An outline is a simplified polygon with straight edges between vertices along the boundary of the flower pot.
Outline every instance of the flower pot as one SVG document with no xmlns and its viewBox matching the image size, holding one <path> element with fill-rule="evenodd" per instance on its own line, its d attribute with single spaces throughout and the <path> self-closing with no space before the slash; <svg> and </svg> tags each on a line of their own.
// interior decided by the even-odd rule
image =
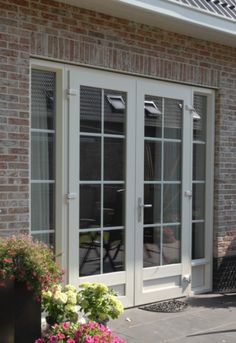
<svg viewBox="0 0 236 343">
<path fill-rule="evenodd" d="M 41 305 L 39 301 L 34 300 L 32 292 L 28 291 L 23 283 L 17 282 L 18 281 L 6 280 L 0 287 L 0 308 L 2 309 L 0 312 L 0 343 L 31 343 L 41 336 Z"/>
</svg>

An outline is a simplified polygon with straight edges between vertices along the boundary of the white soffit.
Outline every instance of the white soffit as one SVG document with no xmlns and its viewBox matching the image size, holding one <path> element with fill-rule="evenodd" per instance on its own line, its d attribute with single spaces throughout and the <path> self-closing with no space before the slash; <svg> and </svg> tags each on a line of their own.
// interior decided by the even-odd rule
<svg viewBox="0 0 236 343">
<path fill-rule="evenodd" d="M 195 7 L 186 6 L 173 0 L 58 0 L 63 3 L 69 4 L 103 13 L 122 18 L 145 24 L 165 29 L 166 30 L 183 34 L 189 36 L 215 42 L 226 45 L 236 47 L 236 20 L 226 18 L 210 13 L 205 12 Z"/>
</svg>

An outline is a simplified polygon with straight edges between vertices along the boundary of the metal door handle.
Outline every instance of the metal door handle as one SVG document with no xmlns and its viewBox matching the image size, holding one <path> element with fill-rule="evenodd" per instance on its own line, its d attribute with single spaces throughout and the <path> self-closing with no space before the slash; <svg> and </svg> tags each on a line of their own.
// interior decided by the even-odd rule
<svg viewBox="0 0 236 343">
<path fill-rule="evenodd" d="M 142 209 L 145 208 L 152 208 L 152 204 L 145 204 L 142 202 L 142 198 L 140 196 L 138 199 L 138 221 L 141 222 L 142 216 Z"/>
</svg>

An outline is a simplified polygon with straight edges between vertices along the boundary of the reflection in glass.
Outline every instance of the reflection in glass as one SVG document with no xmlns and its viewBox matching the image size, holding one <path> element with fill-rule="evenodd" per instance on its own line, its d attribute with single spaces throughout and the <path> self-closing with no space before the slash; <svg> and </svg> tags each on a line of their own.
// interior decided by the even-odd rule
<svg viewBox="0 0 236 343">
<path fill-rule="evenodd" d="M 166 223 L 180 222 L 181 220 L 181 200 L 180 202 L 181 196 L 181 185 L 177 184 L 165 184 L 164 186 L 163 199 L 163 222 Z"/>
<path fill-rule="evenodd" d="M 161 185 L 153 184 L 145 184 L 144 187 L 144 203 L 146 204 L 150 204 L 153 206 L 151 207 L 144 208 L 144 224 L 149 224 L 160 223 L 161 213 Z"/>
<path fill-rule="evenodd" d="M 33 69 L 31 76 L 31 127 L 39 129 L 48 129 L 53 130 L 54 128 L 56 96 L 56 74 L 55 72 L 39 70 Z"/>
<path fill-rule="evenodd" d="M 207 104 L 207 96 L 204 95 L 194 94 L 194 108 L 199 115 L 200 115 L 201 119 L 195 120 L 193 120 L 193 138 L 194 140 L 206 142 L 206 124 Z"/>
<path fill-rule="evenodd" d="M 90 180 L 92 181 L 101 179 L 101 138 L 98 137 L 82 136 L 80 138 L 80 180 Z"/>
<path fill-rule="evenodd" d="M 94 132 L 101 133 L 101 93 L 102 95 L 101 89 L 92 87 L 82 86 L 81 85 L 80 98 L 80 131 L 83 132 Z"/>
<path fill-rule="evenodd" d="M 182 144 L 180 143 L 165 142 L 164 145 L 164 180 L 167 181 L 177 181 L 181 180 L 181 151 Z"/>
<path fill-rule="evenodd" d="M 162 254 L 162 264 L 165 265 L 169 264 L 180 263 L 181 261 L 181 230 L 180 226 L 168 226 L 164 227 L 163 228 L 163 233 Z"/>
<path fill-rule="evenodd" d="M 145 122 L 145 137 L 159 137 L 159 139 L 162 135 L 162 114 L 152 115 L 150 115 L 144 108 Z M 156 106 L 161 113 L 162 111 L 162 98 L 161 98 L 154 96 L 146 95 L 145 97 L 145 101 L 153 101 Z"/>
<path fill-rule="evenodd" d="M 124 139 L 114 138 L 104 138 L 104 180 L 123 181 L 124 181 L 125 177 L 125 141 Z"/>
<path fill-rule="evenodd" d="M 119 226 L 124 226 L 125 224 L 125 190 L 124 185 L 114 185 L 108 184 L 110 185 L 104 185 L 104 197 L 103 218 L 103 224 L 105 227 L 110 226 L 110 227 Z"/>
<path fill-rule="evenodd" d="M 127 102 L 126 97 L 126 93 L 112 90 L 105 90 L 104 93 L 104 133 L 115 134 L 125 135 L 126 110 L 126 104 Z M 115 98 L 115 97 L 119 97 L 124 104 L 124 110 L 121 105 L 120 107 L 120 101 L 119 103 L 117 99 L 117 105 L 115 100 L 113 101 L 115 102 L 110 101 L 109 103 L 108 98 L 112 99 L 112 95 Z"/>
<path fill-rule="evenodd" d="M 143 246 L 143 267 L 145 268 L 149 267 L 158 266 L 160 265 L 160 228 L 158 227 L 146 227 L 145 229 L 144 227 Z"/>
<path fill-rule="evenodd" d="M 205 151 L 206 147 L 205 144 L 198 144 L 194 143 L 193 146 L 193 180 L 199 180 L 204 181 L 205 179 Z"/>
<path fill-rule="evenodd" d="M 193 191 L 192 210 L 192 216 L 193 220 L 200 220 L 204 219 L 205 215 L 205 184 L 193 184 Z"/>
<path fill-rule="evenodd" d="M 205 256 L 205 223 L 193 223 L 192 226 L 192 259 L 197 259 L 206 257 Z"/>
<path fill-rule="evenodd" d="M 101 186 L 99 185 L 95 185 L 89 184 L 91 185 L 81 185 L 80 188 L 80 229 L 92 228 L 96 228 L 100 226 L 101 222 L 101 218 L 100 220 L 101 214 Z"/>
<path fill-rule="evenodd" d="M 161 178 L 161 142 L 157 142 L 149 141 L 145 140 L 144 153 L 144 174 L 145 180 L 149 180 L 153 181 L 160 180 Z"/>
<path fill-rule="evenodd" d="M 54 134 L 49 133 L 31 132 L 31 180 L 54 180 Z"/>
<path fill-rule="evenodd" d="M 182 121 L 183 105 L 183 101 L 174 99 L 170 99 L 166 98 L 164 100 L 164 137 L 166 138 L 177 139 L 181 139 L 182 135 Z"/>
<path fill-rule="evenodd" d="M 101 272 L 100 263 L 101 246 L 101 242 L 100 233 L 98 232 L 88 232 L 86 233 L 81 233 L 79 237 L 80 246 L 79 253 L 79 276 L 85 276 L 89 275 L 98 274 Z"/>
<path fill-rule="evenodd" d="M 34 240 L 42 242 L 46 244 L 50 249 L 54 250 L 55 244 L 55 233 L 42 233 L 38 234 L 32 234 L 32 236 Z"/>
<path fill-rule="evenodd" d="M 124 230 L 113 230 L 109 231 L 104 231 L 103 236 L 103 273 L 107 273 L 126 270 L 125 269 L 125 260 L 124 237 Z"/>
<path fill-rule="evenodd" d="M 42 183 L 38 184 L 33 182 L 31 185 L 31 227 L 32 231 L 41 230 L 54 230 L 54 184 Z"/>
</svg>

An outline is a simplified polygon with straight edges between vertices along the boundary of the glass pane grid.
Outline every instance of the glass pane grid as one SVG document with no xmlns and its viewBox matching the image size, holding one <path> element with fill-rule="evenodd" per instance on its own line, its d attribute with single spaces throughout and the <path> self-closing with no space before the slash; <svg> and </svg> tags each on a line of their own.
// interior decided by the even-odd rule
<svg viewBox="0 0 236 343">
<path fill-rule="evenodd" d="M 181 259 L 181 222 L 176 218 L 181 219 L 180 211 L 181 197 L 181 191 L 182 177 L 180 172 L 182 167 L 182 111 L 183 105 L 181 101 L 176 100 L 174 106 L 179 118 L 173 126 L 175 131 L 173 135 L 171 135 L 171 112 L 168 113 L 169 122 L 165 120 L 165 110 L 171 103 L 171 99 L 162 98 L 161 101 L 162 107 L 161 124 L 160 122 L 161 131 L 157 131 L 158 136 L 154 136 L 152 131 L 146 129 L 144 140 L 146 143 L 151 142 L 159 142 L 160 146 L 159 163 L 161 165 L 159 180 L 155 179 L 154 176 L 159 174 L 150 173 L 148 178 L 145 176 L 144 187 L 150 186 L 159 185 L 160 199 L 156 202 L 160 202 L 160 216 L 159 221 L 157 216 L 153 216 L 151 209 L 145 209 L 143 219 L 144 217 L 144 259 L 143 264 L 144 268 L 153 266 L 170 264 L 173 263 L 180 263 Z M 167 177 L 165 170 L 174 170 L 167 165 L 169 154 L 164 154 L 165 144 L 170 144 L 172 143 L 174 148 L 179 149 L 179 155 L 176 167 L 176 171 L 174 175 L 172 174 Z M 164 187 L 168 187 L 169 189 L 168 193 L 172 195 L 173 191 L 178 197 L 178 201 L 175 205 L 178 215 L 175 214 L 175 218 L 171 216 L 172 221 L 168 222 L 166 215 L 164 215 L 167 209 L 163 207 L 167 205 L 166 190 L 164 193 Z M 148 175 L 146 170 L 151 156 L 153 162 L 153 152 L 149 158 L 146 155 L 145 175 Z M 152 202 L 153 207 L 153 212 L 157 209 L 153 201 L 144 198 L 144 203 Z M 169 128 L 167 133 L 165 130 L 165 124 L 168 123 Z M 148 220 L 153 219 L 152 223 L 147 222 L 147 213 L 149 210 Z M 175 212 L 172 203 L 170 211 Z M 176 154 L 174 154 L 170 162 L 172 163 Z M 154 247 L 160 246 L 158 252 Z M 152 136 L 148 135 L 148 132 L 152 132 Z M 169 187 L 176 187 L 173 190 Z M 169 136 L 164 137 L 165 133 Z M 149 101 L 153 98 L 149 97 Z M 167 106 L 165 102 L 169 102 Z M 177 125 L 181 125 L 179 129 Z M 144 124 L 147 125 L 147 120 Z M 147 155 L 147 150 L 144 151 Z M 179 147 L 181 143 L 181 150 Z"/>
<path fill-rule="evenodd" d="M 119 194 L 123 194 L 125 182 L 121 172 L 124 161 L 120 160 L 118 164 L 116 158 L 116 166 L 114 163 L 116 157 L 125 154 L 118 150 L 123 143 L 125 136 L 122 131 L 125 126 L 122 118 L 124 114 L 117 112 L 113 112 L 106 98 L 106 93 L 112 93 L 112 91 L 104 91 L 104 89 L 99 89 L 101 99 L 99 100 L 94 108 L 99 105 L 101 109 L 96 112 L 100 114 L 100 132 L 95 132 L 94 126 L 89 133 L 83 126 L 80 138 L 82 140 L 86 137 L 95 138 L 100 140 L 100 158 L 94 169 L 99 170 L 100 175 L 97 179 L 88 177 L 85 173 L 87 179 L 80 174 L 80 187 L 96 187 L 99 192 L 96 202 L 94 196 L 90 197 L 90 211 L 88 217 L 93 217 L 92 212 L 97 205 L 99 213 L 99 223 L 91 223 L 94 227 L 88 227 L 88 222 L 85 226 L 81 226 L 79 230 L 81 239 L 80 250 L 80 276 L 112 272 L 120 270 L 124 270 L 124 232 L 125 226 L 113 224 L 119 224 L 117 221 L 115 203 Z M 82 215 L 85 211 L 82 207 L 88 197 L 88 193 L 84 193 L 80 198 L 80 224 Z M 96 157 L 92 158 L 90 152 L 85 155 L 93 164 Z M 80 164 L 80 168 L 83 168 L 84 161 L 81 157 Z M 108 172 L 113 167 L 114 172 Z M 84 172 L 88 169 L 84 165 Z M 113 161 L 109 156 L 114 156 Z M 122 218 L 122 213 L 120 213 L 120 218 Z M 105 111 L 107 112 L 105 119 Z M 84 116 L 83 120 L 87 119 Z M 94 239 L 95 235 L 98 238 Z"/>
</svg>

